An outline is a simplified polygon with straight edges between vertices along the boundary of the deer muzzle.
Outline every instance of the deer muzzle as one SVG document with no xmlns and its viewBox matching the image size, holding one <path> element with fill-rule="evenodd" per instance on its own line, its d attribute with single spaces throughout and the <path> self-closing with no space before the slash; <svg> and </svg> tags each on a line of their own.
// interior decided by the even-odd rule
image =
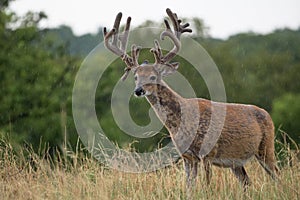
<svg viewBox="0 0 300 200">
<path fill-rule="evenodd" d="M 146 93 L 146 91 L 141 87 L 137 87 L 134 91 L 135 96 L 140 97 L 144 96 Z"/>
</svg>

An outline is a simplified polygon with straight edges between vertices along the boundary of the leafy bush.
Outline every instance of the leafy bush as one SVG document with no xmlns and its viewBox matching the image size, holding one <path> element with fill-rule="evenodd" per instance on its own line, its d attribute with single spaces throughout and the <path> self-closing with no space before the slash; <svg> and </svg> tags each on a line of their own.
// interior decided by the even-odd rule
<svg viewBox="0 0 300 200">
<path fill-rule="evenodd" d="M 287 93 L 273 101 L 272 117 L 276 127 L 281 129 L 288 133 L 291 138 L 297 143 L 299 144 L 300 142 L 300 125 L 299 121 L 300 115 L 300 94 L 297 94 Z M 282 136 L 281 139 L 283 139 Z M 280 139 L 280 134 L 279 137 Z"/>
</svg>

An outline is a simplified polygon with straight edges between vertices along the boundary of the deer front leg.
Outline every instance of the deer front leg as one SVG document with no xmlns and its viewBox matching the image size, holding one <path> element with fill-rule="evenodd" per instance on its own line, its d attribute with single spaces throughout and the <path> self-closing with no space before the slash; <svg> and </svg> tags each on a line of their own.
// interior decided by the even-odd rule
<svg viewBox="0 0 300 200">
<path fill-rule="evenodd" d="M 186 180 L 187 188 L 190 188 L 191 184 L 190 175 L 192 166 L 191 168 L 191 161 L 187 160 L 189 159 L 184 159 L 184 167 L 186 176 Z"/>
<path fill-rule="evenodd" d="M 191 189 L 195 182 L 196 176 L 197 178 L 198 168 L 198 162 L 194 160 L 191 160 L 184 158 L 184 165 L 186 176 L 186 180 L 187 188 L 190 189 Z"/>
<path fill-rule="evenodd" d="M 212 175 L 211 164 L 209 160 L 204 159 L 203 162 L 203 164 L 206 176 L 206 181 L 207 185 L 210 185 L 210 183 Z"/>
<path fill-rule="evenodd" d="M 192 163 L 192 180 L 194 183 L 196 179 L 198 174 L 198 161 L 197 160 L 193 160 Z"/>
</svg>

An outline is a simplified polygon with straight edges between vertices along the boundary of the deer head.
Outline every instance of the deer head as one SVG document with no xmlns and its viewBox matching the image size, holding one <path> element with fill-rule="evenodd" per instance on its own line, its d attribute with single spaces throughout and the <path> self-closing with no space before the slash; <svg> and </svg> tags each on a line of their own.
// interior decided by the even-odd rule
<svg viewBox="0 0 300 200">
<path fill-rule="evenodd" d="M 126 49 L 128 40 L 131 18 L 129 16 L 123 33 L 119 34 L 119 29 L 120 23 L 122 16 L 122 12 L 117 14 L 113 28 L 109 33 L 105 27 L 104 30 L 104 34 L 105 46 L 116 55 L 120 56 L 127 66 L 125 69 L 125 72 L 121 79 L 124 81 L 127 77 L 129 72 L 131 71 L 134 73 L 134 77 L 136 86 L 134 92 L 135 95 L 140 97 L 149 95 L 153 93 L 157 85 L 162 83 L 162 77 L 169 75 L 175 72 L 179 66 L 178 62 L 170 63 L 171 59 L 174 58 L 179 51 L 181 46 L 180 39 L 181 34 L 185 32 L 192 32 L 192 30 L 188 28 L 189 24 L 188 23 L 182 24 L 180 19 L 178 19 L 177 15 L 168 8 L 166 11 L 174 27 L 174 31 L 171 30 L 168 20 L 164 20 L 166 28 L 166 30 L 161 33 L 160 38 L 162 40 L 166 37 L 170 38 L 174 45 L 174 47 L 165 55 L 163 55 L 159 42 L 156 39 L 154 42 L 155 47 L 150 50 L 154 55 L 155 63 L 151 64 L 145 61 L 141 64 L 138 63 L 138 59 L 141 48 L 133 44 L 131 48 L 131 57 L 126 53 Z"/>
</svg>

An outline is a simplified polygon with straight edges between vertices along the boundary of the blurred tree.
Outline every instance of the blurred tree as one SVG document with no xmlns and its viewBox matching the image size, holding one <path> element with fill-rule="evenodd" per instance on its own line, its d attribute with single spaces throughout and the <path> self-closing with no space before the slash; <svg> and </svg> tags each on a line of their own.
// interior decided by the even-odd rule
<svg viewBox="0 0 300 200">
<path fill-rule="evenodd" d="M 62 47 L 69 55 L 74 56 L 84 57 L 88 55 L 97 45 L 98 44 L 103 40 L 102 34 L 103 35 L 101 28 L 97 34 L 86 34 L 79 36 L 75 35 L 70 27 L 65 25 L 62 25 L 57 28 L 47 29 L 45 29 L 41 31 L 41 35 L 44 41 L 48 41 L 48 43 L 52 45 L 51 50 L 54 51 Z"/>
<path fill-rule="evenodd" d="M 21 143 L 25 141 L 32 144 L 37 149 L 40 144 L 48 143 L 51 147 L 61 145 L 63 141 L 63 134 L 70 131 L 75 133 L 71 115 L 71 98 L 72 84 L 75 74 L 76 59 L 70 57 L 65 53 L 61 53 L 57 54 L 57 51 L 48 51 L 48 44 L 44 43 L 41 39 L 38 25 L 41 20 L 47 16 L 43 13 L 34 13 L 30 12 L 21 18 L 10 12 L 9 15 L 6 9 L 0 9 L 0 20 L 1 24 L 0 33 L 0 46 L 1 50 L 0 57 L 0 93 L 3 94 L 1 98 L 0 114 L 0 123 L 1 133 L 9 133 L 10 137 L 16 142 Z M 67 116 L 62 115 L 67 112 Z"/>
<path fill-rule="evenodd" d="M 0 93 L 0 133 L 9 133 L 14 141 L 21 143 L 25 141 L 31 143 L 37 148 L 41 142 L 48 142 L 50 146 L 60 146 L 63 142 L 64 133 L 68 135 L 68 139 L 72 144 L 76 142 L 77 136 L 73 122 L 71 106 L 72 88 L 80 61 L 102 40 L 102 29 L 96 34 L 75 35 L 70 27 L 64 25 L 57 28 L 41 30 L 38 26 L 40 21 L 47 16 L 43 13 L 35 13 L 31 12 L 20 18 L 7 9 L 11 0 L 0 1 Z M 194 32 L 193 37 L 207 50 L 218 66 L 224 81 L 228 101 L 233 102 L 255 104 L 264 108 L 271 112 L 277 128 L 281 123 L 283 129 L 292 134 L 297 142 L 298 128 L 295 121 L 299 115 L 297 110 L 298 94 L 300 90 L 300 81 L 294 81 L 300 78 L 300 29 L 296 30 L 282 29 L 266 35 L 261 35 L 250 32 L 235 35 L 225 40 L 209 38 L 208 29 L 200 18 L 183 19 L 184 22 L 190 22 Z M 158 136 L 144 140 L 130 137 L 119 130 L 113 118 L 109 104 L 114 86 L 123 73 L 124 63 L 118 58 L 104 73 L 104 78 L 99 83 L 95 98 L 97 113 L 101 113 L 100 123 L 107 131 L 109 137 L 122 147 L 137 141 L 133 146 L 141 151 L 154 149 L 166 136 L 164 130 Z M 180 62 L 179 72 L 188 79 L 198 97 L 210 98 L 206 85 L 195 69 L 183 58 L 178 56 L 173 59 Z M 148 110 L 150 106 L 146 101 L 131 99 L 129 107 L 133 120 L 142 125 L 149 122 Z M 153 44 L 153 38 L 159 38 L 160 31 L 153 29 L 153 33 L 149 31 L 139 35 L 133 31 L 130 37 L 138 43 L 146 38 Z M 146 49 L 141 52 L 140 62 L 146 59 L 153 63 L 153 55 Z M 137 28 L 148 26 L 163 27 L 163 23 L 147 21 Z M 283 112 L 293 117 L 280 118 Z M 139 110 L 134 108 L 138 104 Z M 196 53 L 191 49 L 191 53 Z M 98 58 L 100 63 L 102 58 Z"/>
<path fill-rule="evenodd" d="M 227 40 L 205 40 L 199 41 L 210 54 L 218 66 L 223 78 L 225 84 L 228 102 L 234 102 L 255 104 L 264 108 L 270 112 L 272 109 L 272 103 L 273 99 L 287 92 L 295 93 L 300 90 L 300 83 L 295 81 L 300 75 L 299 45 L 295 45 L 300 41 L 300 32 L 287 29 L 283 29 L 267 35 L 258 35 L 254 33 L 249 33 L 239 34 L 232 36 Z"/>
<path fill-rule="evenodd" d="M 204 21 L 201 19 L 197 17 L 193 17 L 191 21 L 192 21 L 192 27 L 193 31 L 196 36 L 196 37 L 205 38 L 209 37 L 209 27 L 205 25 Z M 187 21 L 189 21 L 188 19 Z"/>
<path fill-rule="evenodd" d="M 14 1 L 12 0 L 1 0 L 0 3 L 0 10 L 4 10 L 5 9 L 9 6 L 10 2 Z"/>
<path fill-rule="evenodd" d="M 272 117 L 277 128 L 279 128 L 287 133 L 293 140 L 299 144 L 300 144 L 300 124 L 298 120 L 299 120 L 300 116 L 300 94 L 297 94 L 287 93 L 278 98 L 276 98 L 273 102 L 273 104 Z M 278 138 L 283 139 L 280 134 L 279 136 L 278 134 Z"/>
</svg>

